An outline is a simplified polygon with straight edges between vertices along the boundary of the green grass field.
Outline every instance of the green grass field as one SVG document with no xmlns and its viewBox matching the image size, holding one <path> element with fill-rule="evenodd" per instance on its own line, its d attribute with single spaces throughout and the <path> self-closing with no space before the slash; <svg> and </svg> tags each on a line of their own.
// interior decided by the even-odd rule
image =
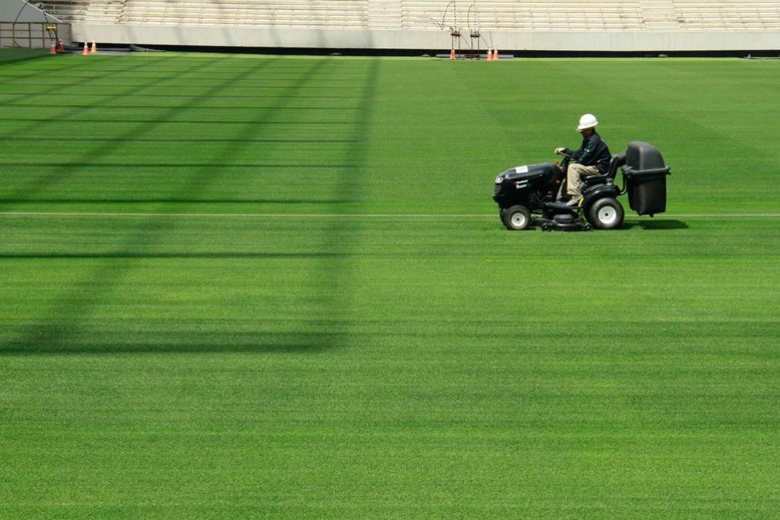
<svg viewBox="0 0 780 520">
<path fill-rule="evenodd" d="M 519 60 L 497 63 L 454 63 L 436 60 L 138 54 L 125 57 L 48 57 L 0 64 L 0 518 L 777 518 L 780 505 L 780 186 L 778 178 L 780 119 L 780 62 L 725 60 Z M 583 112 L 595 112 L 614 154 L 636 138 L 656 144 L 672 167 L 667 214 L 641 219 L 631 212 L 621 230 L 585 233 L 507 232 L 491 199 L 494 176 L 509 166 L 553 160 L 553 147 L 578 145 L 577 120 Z"/>
</svg>

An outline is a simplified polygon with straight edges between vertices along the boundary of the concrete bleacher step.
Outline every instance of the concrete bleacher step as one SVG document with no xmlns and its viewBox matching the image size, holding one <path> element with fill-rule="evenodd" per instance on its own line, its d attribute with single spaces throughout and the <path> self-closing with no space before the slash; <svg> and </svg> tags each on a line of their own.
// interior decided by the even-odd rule
<svg viewBox="0 0 780 520">
<path fill-rule="evenodd" d="M 373 28 L 382 29 L 396 29 L 402 26 L 402 11 L 401 2 L 397 0 L 373 0 L 369 3 L 368 18 L 369 26 Z"/>
<path fill-rule="evenodd" d="M 679 23 L 674 8 L 674 0 L 642 0 L 641 5 L 644 25 L 647 30 L 664 31 L 679 29 Z"/>
</svg>

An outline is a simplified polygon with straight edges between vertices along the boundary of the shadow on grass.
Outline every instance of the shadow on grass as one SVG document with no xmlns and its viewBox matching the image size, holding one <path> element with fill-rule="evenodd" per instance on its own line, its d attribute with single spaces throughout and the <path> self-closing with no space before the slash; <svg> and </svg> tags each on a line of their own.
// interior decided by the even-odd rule
<svg viewBox="0 0 780 520">
<path fill-rule="evenodd" d="M 342 92 L 346 90 L 350 90 L 354 85 L 354 81 L 336 85 L 308 85 L 300 87 L 302 89 L 316 91 L 329 90 Z M 266 82 L 250 84 L 252 83 L 242 82 L 242 86 L 246 88 L 265 89 L 281 89 L 286 88 L 281 83 L 277 84 Z M 90 87 L 105 88 L 115 87 L 116 85 L 112 83 L 98 83 L 90 82 Z M 122 85 L 137 89 L 147 88 L 147 83 L 131 83 L 127 82 Z M 73 83 L 53 83 L 47 82 L 47 85 L 62 87 L 70 87 Z M 200 85 L 208 89 L 217 86 L 214 84 L 204 84 Z M 19 85 L 23 86 L 25 84 L 21 83 Z M 294 80 L 295 78 L 288 78 Z"/>
<path fill-rule="evenodd" d="M 222 99 L 278 99 L 284 97 L 280 95 L 266 94 L 256 94 L 216 94 L 208 96 L 209 100 Z M 168 98 L 179 99 L 190 99 L 195 100 L 204 97 L 200 95 L 174 94 L 134 94 L 133 97 L 138 98 L 164 99 Z M 104 97 L 109 98 L 115 98 L 117 94 L 97 93 L 64 93 L 59 90 L 55 95 L 57 99 L 62 100 L 63 98 L 76 97 L 87 97 L 91 99 Z M 357 95 L 332 95 L 328 96 L 312 95 L 307 96 L 302 96 L 298 99 L 312 100 L 319 99 L 345 99 L 354 100 L 359 99 L 363 96 Z M 8 93 L 0 93 L 0 97 L 5 96 L 20 96 L 28 99 L 38 97 L 43 97 L 52 95 L 52 93 L 44 90 L 39 92 L 23 93 L 6 92 Z"/>
<path fill-rule="evenodd" d="M 45 57 L 49 55 L 48 49 L 33 49 L 5 48 L 0 50 L 0 65 L 35 59 Z"/>
<path fill-rule="evenodd" d="M 23 355 L 58 354 L 161 354 L 184 353 L 279 353 L 319 353 L 327 351 L 333 343 L 337 342 L 341 334 L 335 333 L 283 334 L 256 333 L 237 339 L 230 334 L 216 334 L 225 337 L 224 341 L 216 341 L 206 342 L 201 339 L 174 342 L 166 341 L 155 342 L 149 341 L 110 341 L 89 339 L 81 341 L 63 342 L 53 341 L 57 338 L 74 335 L 74 331 L 66 325 L 44 325 L 40 333 L 41 343 L 34 345 L 13 341 L 0 346 L 0 354 Z"/>
<path fill-rule="evenodd" d="M 178 137 L 176 138 L 138 138 L 131 141 L 135 143 L 219 143 L 232 142 L 255 143 L 308 144 L 316 144 L 320 143 L 327 144 L 346 144 L 353 143 L 353 140 L 341 139 L 255 139 L 251 140 L 238 138 L 234 139 L 204 138 L 194 138 Z M 4 138 L 7 141 L 36 142 L 84 142 L 85 138 L 81 136 L 74 137 L 62 136 L 33 136 L 25 137 L 17 136 Z M 87 139 L 91 142 L 112 142 L 118 144 L 128 144 L 126 140 L 122 138 L 100 137 L 91 136 Z"/>
<path fill-rule="evenodd" d="M 220 204 L 243 205 L 259 205 L 263 204 L 276 205 L 311 205 L 315 206 L 344 204 L 355 201 L 344 199 L 329 199 L 325 200 L 307 199 L 287 199 L 279 198 L 257 199 L 186 199 L 164 198 L 136 199 L 59 199 L 52 198 L 44 199 L 0 199 L 0 204 L 28 205 L 47 204 L 65 205 L 114 204 L 140 205 L 153 204 L 184 205 L 201 205 Z"/>
<path fill-rule="evenodd" d="M 330 252 L 303 252 L 299 253 L 293 252 L 266 253 L 256 252 L 166 252 L 142 252 L 123 251 L 117 252 L 96 253 L 90 252 L 60 252 L 18 253 L 0 253 L 0 261 L 6 260 L 65 259 L 104 259 L 108 260 L 117 259 L 179 259 L 183 260 L 194 259 L 253 259 L 257 260 L 274 259 L 317 259 L 340 258 L 348 256 L 344 253 Z"/>
<path fill-rule="evenodd" d="M 0 162 L 0 166 L 50 168 L 56 170 L 50 174 L 45 174 L 36 185 L 28 189 L 26 196 L 13 195 L 4 200 L 22 200 L 31 197 L 51 185 L 67 180 L 68 175 L 73 175 L 73 173 L 64 173 L 68 170 L 82 170 L 86 168 L 111 168 L 134 169 L 163 168 L 173 168 L 180 169 L 187 166 L 201 166 L 192 162 L 142 163 L 99 162 L 95 160 L 82 162 L 72 162 L 68 164 L 15 162 Z M 281 168 L 285 169 L 336 168 L 351 168 L 355 165 L 339 163 L 307 164 L 283 163 L 247 163 L 231 162 L 226 158 L 225 162 L 211 161 L 204 165 L 213 171 L 217 171 L 226 169 L 249 168 Z M 240 144 L 242 141 L 234 141 Z"/>
<path fill-rule="evenodd" d="M 52 122 L 72 122 L 72 117 L 84 112 L 82 107 L 72 107 L 66 103 L 61 103 L 65 110 L 53 117 L 46 120 Z M 32 130 L 39 130 L 37 123 L 42 120 L 28 119 L 3 118 L 8 122 L 23 122 L 34 123 L 24 128 L 12 130 L 4 135 L 0 134 L 0 137 L 5 138 Z M 52 76 L 59 72 L 66 74 L 70 72 L 72 68 L 83 68 L 89 66 L 89 63 L 77 64 L 70 62 L 67 66 L 47 71 L 48 75 Z M 34 95 L 53 95 L 64 86 L 74 86 L 74 83 L 53 85 L 46 81 L 47 86 L 45 90 L 37 92 Z M 97 79 L 116 77 L 117 71 L 113 69 L 107 70 L 101 68 L 101 74 L 91 74 L 87 79 L 91 82 Z M 21 93 L 3 100 L 3 106 L 16 106 L 16 101 L 29 99 L 30 93 Z M 130 73 L 148 66 L 148 63 L 143 60 L 118 71 L 122 73 Z M 136 87 L 130 87 L 114 95 L 121 96 L 133 94 L 133 90 L 143 90 Z M 22 77 L 40 77 L 41 74 L 39 70 Z M 92 107 L 104 105 L 105 101 L 96 101 Z M 7 84 L 14 84 L 10 77 L 6 77 Z M 176 75 L 168 73 L 167 79 L 172 79 Z M 21 77 L 17 76 L 12 79 Z"/>
<path fill-rule="evenodd" d="M 621 229 L 625 229 L 640 228 L 646 230 L 670 230 L 687 229 L 689 228 L 688 224 L 680 220 L 668 219 L 647 219 L 649 220 L 629 221 L 625 221 L 621 227 Z"/>
<path fill-rule="evenodd" d="M 183 124 L 190 125 L 194 124 L 209 125 L 256 125 L 260 126 L 277 125 L 303 126 L 350 125 L 354 123 L 347 121 L 286 121 L 282 120 L 272 121 L 244 121 L 232 119 L 187 119 L 165 120 L 114 118 L 109 120 L 74 116 L 66 118 L 68 123 L 108 124 L 131 123 L 147 123 L 154 122 L 158 124 Z M 44 123 L 63 122 L 63 116 L 53 116 L 51 117 L 9 117 L 2 119 L 7 122 L 27 122 L 35 124 Z M 31 130 L 31 125 L 27 128 L 19 131 Z M 79 109 L 79 113 L 84 112 Z"/>
<path fill-rule="evenodd" d="M 347 107 L 335 106 L 331 107 L 315 106 L 280 106 L 263 106 L 249 107 L 253 109 L 273 109 L 295 111 L 349 111 L 360 110 L 360 107 Z M 108 106 L 108 108 L 115 109 L 125 109 L 150 111 L 155 110 L 167 110 L 171 107 L 167 105 L 145 105 L 141 107 L 130 104 L 121 104 L 115 103 Z M 244 112 L 248 107 L 212 106 L 199 106 L 189 108 L 192 110 L 203 110 L 201 111 L 214 110 L 224 112 L 232 110 Z M 84 109 L 91 109 L 95 106 L 90 103 L 85 103 L 79 104 L 70 102 L 67 106 Z M 15 107 L 37 107 L 38 105 L 34 103 L 24 104 L 17 103 Z"/>
<path fill-rule="evenodd" d="M 356 222 L 334 219 L 322 233 L 315 253 L 303 254 L 314 260 L 314 290 L 307 302 L 317 308 L 310 318 L 301 321 L 297 331 L 272 335 L 258 333 L 255 338 L 232 341 L 230 333 L 218 333 L 225 341 L 203 340 L 214 334 L 207 332 L 191 341 L 166 341 L 172 333 L 155 343 L 140 333 L 128 342 L 126 334 L 113 340 L 109 330 L 103 338 L 84 338 L 91 332 L 87 324 L 102 305 L 111 304 L 112 294 L 137 264 L 133 262 L 116 263 L 115 259 L 174 258 L 199 258 L 198 254 L 156 253 L 168 235 L 174 232 L 174 222 L 152 212 L 114 251 L 97 254 L 35 254 L 6 257 L 19 259 L 94 258 L 102 261 L 87 276 L 70 286 L 49 308 L 46 316 L 36 323 L 24 327 L 16 336 L 0 345 L 0 353 L 23 354 L 60 352 L 71 353 L 246 352 L 322 352 L 344 344 L 346 335 L 339 331 L 338 319 L 349 304 L 350 252 L 357 235 Z M 265 124 L 276 116 L 281 107 L 257 108 L 254 119 L 245 123 L 235 122 L 243 139 L 230 142 L 214 161 L 203 165 L 191 175 L 184 187 L 172 200 L 185 202 L 203 198 L 209 186 L 219 180 L 220 166 L 234 157 L 265 128 Z M 358 165 L 365 163 L 370 112 L 375 94 L 379 60 L 372 60 L 367 68 L 361 95 L 363 102 L 353 129 L 349 155 Z M 359 175 L 355 175 L 355 165 L 332 165 L 340 172 L 333 187 L 339 198 L 332 201 L 338 208 L 339 200 L 355 201 L 360 193 Z M 328 61 L 318 60 L 300 79 L 286 89 L 284 99 L 293 99 L 322 68 Z M 266 255 L 216 252 L 200 258 L 289 258 L 302 256 L 288 253 Z M 12 200 L 30 200 L 55 179 L 47 174 Z M 73 164 L 91 164 L 110 151 L 115 143 L 108 143 L 75 160 Z M 165 120 L 143 123 L 142 134 Z M 258 72 L 264 61 L 254 71 L 241 70 L 241 76 Z M 181 108 L 171 109 L 168 115 L 172 118 Z M 156 213 L 165 213 L 167 209 L 164 204 Z M 213 88 L 217 92 L 223 85 Z"/>
</svg>

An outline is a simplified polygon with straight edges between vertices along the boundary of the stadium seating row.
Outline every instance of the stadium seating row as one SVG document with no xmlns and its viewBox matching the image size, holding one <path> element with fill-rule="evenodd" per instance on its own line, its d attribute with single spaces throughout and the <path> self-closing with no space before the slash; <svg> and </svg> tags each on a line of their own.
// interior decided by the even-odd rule
<svg viewBox="0 0 780 520">
<path fill-rule="evenodd" d="M 596 0 L 587 2 L 567 0 L 489 0 L 454 2 L 443 0 L 183 0 L 46 0 L 41 3 L 46 10 L 64 21 L 113 24 L 134 24 L 216 26 L 255 26 L 260 27 L 430 30 L 438 26 L 459 28 L 464 31 L 476 28 L 486 31 L 544 30 L 549 31 L 640 31 L 650 30 L 695 31 L 710 30 L 741 31 L 780 29 L 780 0 L 722 0 L 718 1 L 686 0 Z"/>
</svg>

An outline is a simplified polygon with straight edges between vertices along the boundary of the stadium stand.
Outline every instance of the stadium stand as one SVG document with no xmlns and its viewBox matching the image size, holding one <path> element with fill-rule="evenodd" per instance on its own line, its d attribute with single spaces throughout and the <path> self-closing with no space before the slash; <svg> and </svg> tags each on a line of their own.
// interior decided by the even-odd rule
<svg viewBox="0 0 780 520">
<path fill-rule="evenodd" d="M 768 30 L 780 28 L 780 2 L 741 0 L 727 0 L 718 2 L 695 0 L 675 0 L 674 7 L 680 27 L 686 30 L 741 30 L 745 31 L 754 30 Z"/>
<path fill-rule="evenodd" d="M 664 48 L 664 32 L 689 33 L 689 38 L 676 38 L 675 42 L 692 49 L 717 48 L 720 44 L 730 48 L 780 48 L 780 34 L 720 38 L 717 33 L 752 33 L 780 31 L 780 0 L 595 0 L 586 2 L 567 0 L 478 0 L 455 2 L 444 0 L 165 0 L 44 0 L 41 5 L 50 13 L 74 24 L 74 34 L 85 34 L 85 39 L 106 39 L 112 27 L 115 42 L 197 45 L 232 44 L 236 41 L 245 46 L 417 48 L 446 47 L 447 38 L 442 38 L 441 30 L 454 26 L 465 32 L 475 28 L 498 39 L 497 46 L 520 49 L 545 48 L 558 41 L 564 48 L 576 48 L 574 33 L 601 35 L 591 43 L 595 50 L 627 50 Z M 213 29 L 226 27 L 255 31 L 220 40 Z M 184 28 L 202 27 L 202 31 L 178 30 L 174 38 L 170 33 L 171 27 Z M 128 33 L 145 41 L 128 41 Z M 265 35 L 255 29 L 270 29 L 274 33 Z M 302 32 L 317 30 L 317 37 Z M 552 40 L 549 34 L 561 34 Z M 710 36 L 695 36 L 699 32 Z"/>
<path fill-rule="evenodd" d="M 481 30 L 507 31 L 524 30 L 562 30 L 609 31 L 642 30 L 642 13 L 639 1 L 623 0 L 584 2 L 556 0 L 548 1 L 504 1 L 485 1 L 474 4 L 465 4 L 461 7 L 457 22 L 464 27 L 468 26 L 473 27 L 478 25 Z M 405 28 L 412 29 L 430 28 L 433 18 L 432 13 L 444 13 L 448 2 L 439 0 L 402 2 L 403 14 L 401 22 Z M 453 23 L 453 16 L 441 17 L 445 23 Z M 476 4 L 476 15 L 473 9 L 468 8 Z"/>
<path fill-rule="evenodd" d="M 468 25 L 478 24 L 482 30 L 554 30 L 617 31 L 659 28 L 678 30 L 754 30 L 773 29 L 780 26 L 780 1 L 730 0 L 711 1 L 691 0 L 604 0 L 589 2 L 562 0 L 531 1 L 519 0 L 501 0 L 455 3 L 456 11 L 448 0 L 286 0 L 274 2 L 259 0 L 48 0 L 41 4 L 50 13 L 65 21 L 80 22 L 175 25 L 245 25 L 261 27 L 334 28 L 429 30 L 437 23 Z"/>
<path fill-rule="evenodd" d="M 167 25 L 211 25 L 215 24 L 233 26 L 240 25 L 262 27 L 298 27 L 315 28 L 332 27 L 366 29 L 369 27 L 368 12 L 368 0 L 356 0 L 296 2 L 255 2 L 248 0 L 237 0 L 221 2 L 209 1 L 189 1 L 172 3 L 163 1 L 127 0 L 119 21 L 125 23 L 153 23 Z"/>
</svg>

